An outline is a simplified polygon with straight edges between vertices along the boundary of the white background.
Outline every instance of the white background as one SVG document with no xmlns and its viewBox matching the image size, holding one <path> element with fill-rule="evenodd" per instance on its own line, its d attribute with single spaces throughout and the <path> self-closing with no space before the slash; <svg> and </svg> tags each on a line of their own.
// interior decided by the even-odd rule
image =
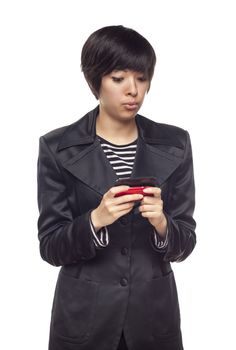
<svg viewBox="0 0 236 350">
<path fill-rule="evenodd" d="M 72 123 L 96 106 L 97 102 L 89 91 L 80 70 L 80 54 L 83 43 L 93 31 L 106 25 L 122 24 L 138 31 L 150 41 L 157 53 L 157 66 L 151 90 L 146 99 L 140 113 L 156 121 L 177 125 L 190 131 L 193 150 L 196 185 L 196 212 L 198 243 L 192 255 L 184 262 L 172 265 L 176 276 L 182 315 L 182 330 L 186 350 L 213 349 L 235 349 L 235 300 L 236 296 L 235 279 L 235 194 L 236 179 L 234 167 L 235 159 L 235 128 L 232 121 L 235 117 L 236 63 L 235 35 L 236 27 L 234 1 L 187 0 L 151 1 L 88 1 L 84 2 L 67 0 L 15 1 L 1 1 L 0 10 L 0 61 L 1 130 L 0 134 L 1 164 L 1 246 L 0 263 L 1 273 L 0 306 L 1 330 L 0 347 L 5 350 L 11 349 L 40 350 L 47 349 L 51 306 L 58 269 L 41 260 L 38 249 L 37 230 L 37 193 L 36 169 L 39 136 L 55 128 Z"/>
</svg>

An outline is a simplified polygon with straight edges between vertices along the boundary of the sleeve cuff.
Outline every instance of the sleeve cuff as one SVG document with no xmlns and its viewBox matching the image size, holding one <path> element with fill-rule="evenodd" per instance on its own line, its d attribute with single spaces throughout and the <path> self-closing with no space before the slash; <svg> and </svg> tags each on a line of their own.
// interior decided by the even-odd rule
<svg viewBox="0 0 236 350">
<path fill-rule="evenodd" d="M 109 237 L 108 230 L 106 226 L 102 227 L 97 233 L 92 222 L 91 217 L 90 215 L 89 217 L 90 226 L 93 236 L 93 241 L 97 249 L 104 248 L 109 245 Z"/>
<path fill-rule="evenodd" d="M 151 241 L 153 248 L 157 251 L 162 252 L 160 251 L 165 251 L 168 245 L 168 229 L 167 227 L 167 232 L 164 240 L 162 239 L 161 238 L 156 230 L 154 228 L 153 231 L 151 233 Z"/>
</svg>

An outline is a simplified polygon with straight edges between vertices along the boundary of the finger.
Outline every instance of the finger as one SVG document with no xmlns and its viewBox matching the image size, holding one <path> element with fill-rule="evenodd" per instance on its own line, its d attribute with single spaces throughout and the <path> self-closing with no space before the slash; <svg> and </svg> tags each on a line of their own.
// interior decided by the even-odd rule
<svg viewBox="0 0 236 350">
<path fill-rule="evenodd" d="M 114 186 L 109 189 L 106 194 L 107 197 L 110 198 L 114 198 L 115 195 L 120 192 L 125 191 L 129 189 L 129 186 L 125 185 L 120 185 L 122 186 Z"/>
<path fill-rule="evenodd" d="M 155 187 L 148 187 L 143 190 L 144 193 L 153 194 L 154 197 L 159 198 L 161 197 L 161 188 Z"/>
<path fill-rule="evenodd" d="M 146 204 L 154 205 L 159 204 L 160 204 L 161 200 L 162 202 L 161 197 L 149 196 L 144 196 L 141 202 L 141 205 Z"/>
<path fill-rule="evenodd" d="M 142 205 L 139 207 L 139 211 L 142 212 L 154 212 L 158 213 L 158 212 L 162 211 L 162 205 L 148 205 L 144 204 L 146 205 Z"/>
<path fill-rule="evenodd" d="M 135 202 L 130 202 L 122 205 L 116 206 L 112 208 L 112 212 L 114 217 L 119 218 L 121 216 L 126 214 L 131 211 L 133 207 Z"/>
<path fill-rule="evenodd" d="M 135 202 L 133 200 L 132 202 L 128 202 L 123 204 L 118 205 L 114 207 L 114 211 L 115 211 L 119 212 L 124 210 L 128 210 L 133 207 Z"/>
<path fill-rule="evenodd" d="M 114 198 L 114 204 L 118 205 L 123 203 L 135 201 L 141 200 L 143 197 L 143 195 L 141 194 L 126 194 L 128 195 L 123 195 L 119 197 Z"/>
<path fill-rule="evenodd" d="M 141 212 L 141 214 L 143 217 L 150 218 L 155 218 L 159 217 L 159 214 L 155 213 L 157 212 L 148 211 L 144 211 L 146 212 Z"/>
</svg>

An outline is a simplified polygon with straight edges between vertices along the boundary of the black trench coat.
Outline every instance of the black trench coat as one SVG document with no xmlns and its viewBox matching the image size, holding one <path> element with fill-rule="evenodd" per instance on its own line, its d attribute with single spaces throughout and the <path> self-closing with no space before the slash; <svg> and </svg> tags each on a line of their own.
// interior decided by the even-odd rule
<svg viewBox="0 0 236 350">
<path fill-rule="evenodd" d="M 192 216 L 194 209 L 194 183 L 191 146 L 188 132 L 180 128 L 155 122 L 140 115 L 135 116 L 138 132 L 138 141 L 135 161 L 131 177 L 155 176 L 161 188 L 165 214 L 167 218 L 169 235 L 168 248 L 162 253 L 155 250 L 150 239 L 153 227 L 146 218 L 142 217 L 137 208 L 108 226 L 110 241 L 107 247 L 100 249 L 95 248 L 89 222 L 89 213 L 99 205 L 103 195 L 115 182 L 117 177 L 105 155 L 96 134 L 96 118 L 100 107 L 96 108 L 71 125 L 54 130 L 40 137 L 38 164 L 38 204 L 39 208 L 38 233 L 41 257 L 53 266 L 61 266 L 58 278 L 52 307 L 49 346 L 49 350 L 116 350 L 123 329 L 129 350 L 178 350 L 183 349 L 181 337 L 179 305 L 175 281 L 170 262 L 184 260 L 192 251 L 196 243 L 195 222 Z"/>
</svg>

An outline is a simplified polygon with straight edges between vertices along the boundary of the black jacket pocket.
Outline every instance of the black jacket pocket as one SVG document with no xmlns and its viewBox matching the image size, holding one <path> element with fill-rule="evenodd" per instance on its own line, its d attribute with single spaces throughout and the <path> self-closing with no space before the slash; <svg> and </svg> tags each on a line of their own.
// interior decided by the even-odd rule
<svg viewBox="0 0 236 350">
<path fill-rule="evenodd" d="M 89 338 L 93 323 L 96 306 L 98 289 L 98 283 L 90 281 L 78 279 L 67 275 L 63 273 L 60 273 L 58 279 L 54 297 L 51 325 L 51 331 L 56 336 L 60 338 L 66 342 L 79 343 L 85 342 Z"/>
</svg>

